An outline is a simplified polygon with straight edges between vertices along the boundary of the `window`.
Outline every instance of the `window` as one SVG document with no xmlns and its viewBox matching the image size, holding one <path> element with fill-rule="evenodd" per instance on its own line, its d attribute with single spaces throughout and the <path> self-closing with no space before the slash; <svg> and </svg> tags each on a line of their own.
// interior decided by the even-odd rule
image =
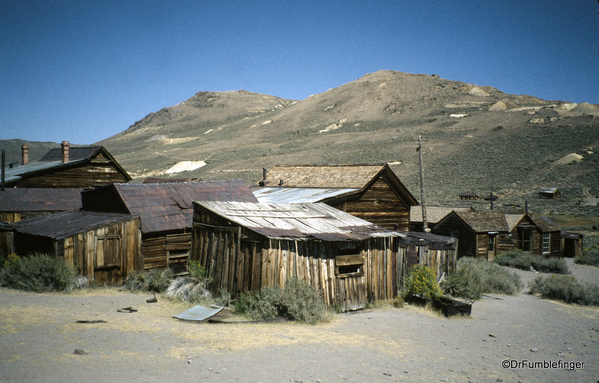
<svg viewBox="0 0 599 383">
<path fill-rule="evenodd" d="M 495 242 L 496 236 L 492 234 L 489 234 L 488 239 L 488 250 L 489 252 L 493 252 L 495 248 Z"/>
<path fill-rule="evenodd" d="M 526 229 L 522 229 L 520 230 L 519 231 L 519 248 L 524 251 L 531 251 L 531 230 Z"/>
<path fill-rule="evenodd" d="M 545 254 L 550 252 L 550 233 L 543 233 L 542 248 L 542 253 Z"/>
<path fill-rule="evenodd" d="M 340 255 L 335 258 L 336 273 L 338 278 L 343 278 L 351 276 L 356 276 L 363 275 L 364 260 L 364 256 L 360 254 L 355 255 Z"/>
</svg>

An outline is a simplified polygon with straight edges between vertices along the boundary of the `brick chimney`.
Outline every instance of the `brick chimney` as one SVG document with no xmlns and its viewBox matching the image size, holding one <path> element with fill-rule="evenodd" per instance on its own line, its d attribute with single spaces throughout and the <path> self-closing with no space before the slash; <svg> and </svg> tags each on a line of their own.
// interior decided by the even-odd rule
<svg viewBox="0 0 599 383">
<path fill-rule="evenodd" d="M 62 145 L 61 143 L 62 149 L 62 163 L 65 163 L 69 161 L 69 142 L 67 141 L 62 141 Z"/>
<path fill-rule="evenodd" d="M 29 162 L 29 146 L 27 145 L 22 145 L 22 165 L 27 165 Z"/>
</svg>

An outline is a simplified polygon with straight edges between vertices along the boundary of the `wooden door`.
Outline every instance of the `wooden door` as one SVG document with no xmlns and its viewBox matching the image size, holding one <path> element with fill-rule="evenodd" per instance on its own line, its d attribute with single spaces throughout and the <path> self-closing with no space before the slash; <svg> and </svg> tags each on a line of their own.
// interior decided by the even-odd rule
<svg viewBox="0 0 599 383">
<path fill-rule="evenodd" d="M 367 298 L 366 287 L 366 279 L 364 273 L 364 254 L 356 255 L 344 255 L 335 257 L 335 271 L 337 283 L 337 298 L 341 311 L 351 311 L 361 309 L 366 307 Z"/>
<path fill-rule="evenodd" d="M 99 284 L 115 285 L 122 283 L 122 279 L 121 270 L 123 270 L 121 244 L 121 235 L 104 235 L 104 236 L 95 236 L 94 267 L 94 280 Z"/>
</svg>

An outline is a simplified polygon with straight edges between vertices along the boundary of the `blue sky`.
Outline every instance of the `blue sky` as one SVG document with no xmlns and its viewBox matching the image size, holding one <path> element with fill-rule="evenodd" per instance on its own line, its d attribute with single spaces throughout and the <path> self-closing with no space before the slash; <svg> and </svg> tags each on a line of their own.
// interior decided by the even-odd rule
<svg viewBox="0 0 599 383">
<path fill-rule="evenodd" d="M 447 79 L 495 87 L 507 93 L 526 94 L 549 100 L 599 103 L 599 52 L 598 5 L 595 0 L 512 1 L 480 0 L 313 1 L 99 0 L 0 0 L 0 139 L 19 138 L 34 141 L 70 141 L 76 144 L 90 144 L 117 134 L 152 112 L 180 103 L 201 91 L 244 90 L 298 100 L 357 79 L 365 74 L 384 69 L 413 73 L 437 74 Z"/>
</svg>

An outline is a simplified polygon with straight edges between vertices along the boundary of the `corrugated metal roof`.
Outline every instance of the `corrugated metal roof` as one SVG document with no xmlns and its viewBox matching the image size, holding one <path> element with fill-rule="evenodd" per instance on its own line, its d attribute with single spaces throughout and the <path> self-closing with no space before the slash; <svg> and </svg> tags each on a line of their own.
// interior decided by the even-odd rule
<svg viewBox="0 0 599 383">
<path fill-rule="evenodd" d="M 310 203 L 292 204 L 278 203 L 274 204 L 260 203 L 195 201 L 198 206 L 239 225 L 269 238 L 285 238 L 306 239 L 310 238 L 326 241 L 353 241 L 376 237 L 404 237 L 399 233 L 391 231 L 346 213 L 322 203 Z"/>
<path fill-rule="evenodd" d="M 35 162 L 25 165 L 18 166 L 13 168 L 6 169 L 5 174 L 5 182 L 8 183 L 20 180 L 25 175 L 30 173 L 34 173 L 58 167 L 64 165 L 61 161 L 51 161 L 47 162 Z M 84 162 L 86 159 L 81 159 L 79 160 L 69 161 L 68 163 L 69 165 L 80 162 Z"/>
<path fill-rule="evenodd" d="M 278 185 L 286 187 L 304 187 L 327 188 L 350 188 L 361 189 L 371 181 L 385 166 L 385 164 L 365 165 L 357 165 L 349 164 L 347 165 L 278 165 L 269 170 L 266 175 L 264 186 L 273 186 Z"/>
<path fill-rule="evenodd" d="M 456 214 L 476 232 L 490 232 L 494 231 L 505 232 L 509 231 L 509 229 L 504 214 L 500 212 L 459 212 L 459 211 L 454 213 Z"/>
<path fill-rule="evenodd" d="M 446 216 L 453 211 L 472 211 L 472 207 L 457 207 L 435 206 L 426 206 L 427 222 L 433 224 L 438 222 Z M 422 210 L 422 206 L 410 206 L 410 222 L 423 222 Z"/>
<path fill-rule="evenodd" d="M 401 232 L 406 235 L 406 238 L 402 240 L 402 243 L 410 245 L 421 246 L 429 246 L 429 249 L 433 250 L 437 250 L 454 249 L 457 247 L 457 242 L 456 238 L 445 236 L 438 235 L 430 233 L 418 232 Z"/>
<path fill-rule="evenodd" d="M 45 188 L 7 188 L 4 192 L 0 192 L 0 212 L 25 212 L 48 211 L 55 211 L 78 210 L 82 207 L 81 196 L 82 189 L 67 189 Z"/>
<path fill-rule="evenodd" d="M 15 231 L 22 233 L 39 236 L 48 237 L 55 239 L 61 239 L 92 229 L 114 223 L 132 219 L 138 215 L 121 214 L 117 213 L 107 213 L 83 211 L 68 211 L 20 221 L 14 224 Z"/>
<path fill-rule="evenodd" d="M 211 181 L 176 183 L 150 184 L 125 184 L 119 183 L 113 184 L 130 213 L 140 215 L 142 222 L 142 231 L 146 233 L 188 229 L 192 227 L 193 209 L 193 201 L 197 200 L 210 201 L 258 202 L 246 183 L 241 180 L 227 180 L 225 181 Z"/>
<path fill-rule="evenodd" d="M 255 189 L 253 192 L 259 202 L 266 203 L 295 203 L 316 202 L 320 202 L 328 198 L 358 191 L 361 189 L 351 188 L 298 188 L 276 187 L 263 187 L 265 188 Z"/>
</svg>

